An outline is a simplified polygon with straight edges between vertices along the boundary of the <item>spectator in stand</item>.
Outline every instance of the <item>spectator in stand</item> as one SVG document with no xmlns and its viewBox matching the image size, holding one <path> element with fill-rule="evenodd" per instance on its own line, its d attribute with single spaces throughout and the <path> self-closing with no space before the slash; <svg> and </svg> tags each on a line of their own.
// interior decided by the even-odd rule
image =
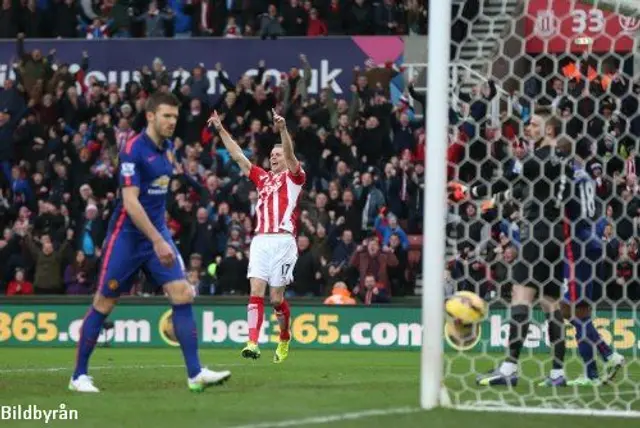
<svg viewBox="0 0 640 428">
<path fill-rule="evenodd" d="M 426 35 L 427 33 L 428 12 L 429 8 L 428 4 L 428 0 L 408 0 L 406 10 L 407 8 L 407 28 L 409 34 L 422 35 Z"/>
<path fill-rule="evenodd" d="M 392 213 L 387 214 L 386 219 L 384 214 L 387 210 L 382 210 L 380 214 L 376 218 L 374 225 L 374 227 L 380 238 L 383 246 L 390 246 L 391 237 L 395 235 L 399 239 L 401 247 L 405 250 L 407 250 L 409 246 L 409 241 L 407 236 L 403 229 L 399 226 L 397 217 Z"/>
<path fill-rule="evenodd" d="M 18 269 L 23 269 L 27 266 L 20 250 L 21 236 L 13 230 L 9 228 L 5 228 L 3 234 L 2 239 L 0 239 L 0 260 L 4 261 L 0 267 L 0 289 L 4 289 L 8 282 L 14 279 L 14 272 Z M 23 227 L 17 221 L 16 224 L 15 229 L 20 229 Z"/>
<path fill-rule="evenodd" d="M 193 294 L 197 296 L 203 294 L 209 294 L 211 290 L 205 282 L 201 278 L 198 269 L 190 269 L 187 273 L 187 280 L 192 288 Z M 212 290 L 215 291 L 215 288 Z"/>
<path fill-rule="evenodd" d="M 262 14 L 259 18 L 259 34 L 262 39 L 270 38 L 275 39 L 280 36 L 284 35 L 284 31 L 282 23 L 284 22 L 284 18 L 280 15 L 279 15 L 275 5 L 271 4 L 268 8 L 268 12 Z"/>
<path fill-rule="evenodd" d="M 302 36 L 306 34 L 305 28 L 306 29 L 308 21 L 308 15 L 298 0 L 289 0 L 288 4 L 285 4 L 282 10 L 282 19 L 281 23 L 285 33 L 290 36 Z"/>
<path fill-rule="evenodd" d="M 356 245 L 353 239 L 353 232 L 349 229 L 344 229 L 338 242 L 336 246 L 335 244 L 331 261 L 339 266 L 345 264 L 350 260 L 352 255 L 356 249 Z"/>
<path fill-rule="evenodd" d="M 242 30 L 239 25 L 237 25 L 235 16 L 229 16 L 227 19 L 227 23 L 225 29 L 224 27 L 223 36 L 226 38 L 238 38 L 242 37 Z"/>
<path fill-rule="evenodd" d="M 349 276 L 348 267 L 346 264 L 340 264 L 333 262 L 322 265 L 321 275 L 324 283 L 323 286 L 322 295 L 330 295 L 332 291 L 332 287 L 338 282 L 346 282 Z"/>
<path fill-rule="evenodd" d="M 392 267 L 388 267 L 388 271 L 391 291 L 392 296 L 401 297 L 413 294 L 413 285 L 407 281 L 408 265 L 408 255 L 407 250 L 403 248 L 400 237 L 396 234 L 391 234 L 389 241 L 389 247 L 398 260 L 398 264 Z"/>
<path fill-rule="evenodd" d="M 191 19 L 191 34 L 194 36 L 200 36 L 209 37 L 215 34 L 217 27 L 220 23 L 221 16 L 218 12 L 214 13 L 213 0 L 185 0 L 183 7 L 183 12 L 189 15 Z"/>
<path fill-rule="evenodd" d="M 74 38 L 78 36 L 78 22 L 77 5 L 74 0 L 54 0 L 52 7 L 53 11 L 54 24 L 53 25 L 53 36 L 57 38 Z"/>
<path fill-rule="evenodd" d="M 340 4 L 340 0 L 331 0 L 325 11 L 321 11 L 321 15 L 325 18 L 327 26 L 328 35 L 344 35 L 346 24 L 348 20 L 348 14 L 350 10 L 345 8 L 344 12 Z"/>
<path fill-rule="evenodd" d="M 73 262 L 67 266 L 64 272 L 65 293 L 72 295 L 81 295 L 92 294 L 95 290 L 95 282 L 97 274 L 97 266 L 95 262 L 96 258 L 88 258 L 83 251 L 77 251 Z"/>
<path fill-rule="evenodd" d="M 81 21 L 80 30 L 86 34 L 86 39 L 104 39 L 110 37 L 110 32 L 109 28 L 112 22 L 109 21 L 105 22 L 98 18 L 95 18 L 90 25 L 86 23 Z"/>
<path fill-rule="evenodd" d="M 388 267 L 393 267 L 398 265 L 398 260 L 391 249 L 386 246 L 381 250 L 379 240 L 374 236 L 363 242 L 363 244 L 357 248 L 350 261 L 350 265 L 355 268 L 359 275 L 358 285 L 354 289 L 354 294 L 360 295 L 363 301 L 371 303 L 373 301 L 387 301 L 391 298 Z"/>
<path fill-rule="evenodd" d="M 13 280 L 9 282 L 6 292 L 7 296 L 22 295 L 30 295 L 34 294 L 33 286 L 30 282 L 26 281 L 25 275 L 25 271 L 21 268 L 15 269 L 15 275 Z"/>
<path fill-rule="evenodd" d="M 76 247 L 81 249 L 84 256 L 92 257 L 96 255 L 96 248 L 101 247 L 105 236 L 106 225 L 104 225 L 97 206 L 93 204 L 89 204 L 85 209 L 85 215 L 83 220 L 77 223 L 80 225 L 75 234 L 77 237 L 77 243 Z"/>
<path fill-rule="evenodd" d="M 355 0 L 355 1 L 350 10 L 346 25 L 348 29 L 347 33 L 353 35 L 359 34 L 366 35 L 375 34 L 375 28 L 373 24 L 373 9 L 370 4 L 364 0 Z"/>
<path fill-rule="evenodd" d="M 19 15 L 19 11 L 13 7 L 12 0 L 2 0 L 0 8 L 0 39 L 11 39 L 15 38 L 18 33 Z"/>
<path fill-rule="evenodd" d="M 158 2 L 146 0 L 141 2 L 122 3 L 111 0 L 99 0 L 90 5 L 72 0 L 53 0 L 52 4 L 42 6 L 34 0 L 18 3 L 8 0 L 3 0 L 0 9 L 0 38 L 13 38 L 21 32 L 28 38 L 80 38 L 101 39 L 111 37 L 168 37 L 181 36 L 227 37 L 232 38 L 258 35 L 262 37 L 341 35 L 391 35 L 426 34 L 428 2 L 421 0 L 386 0 L 382 3 L 372 3 L 367 0 L 355 0 L 350 6 L 338 0 L 314 3 L 309 0 L 288 0 L 282 4 L 282 15 L 277 14 L 276 4 L 270 5 L 265 1 L 219 2 L 212 0 L 175 0 Z"/>
<path fill-rule="evenodd" d="M 367 232 L 373 229 L 376 217 L 385 203 L 384 195 L 380 190 L 373 185 L 373 180 L 371 172 L 366 172 L 362 174 L 360 181 L 361 184 L 356 186 L 358 197 L 358 204 L 362 211 L 361 225 L 360 230 Z"/>
<path fill-rule="evenodd" d="M 168 21 L 174 20 L 174 12 L 169 9 L 165 11 L 159 11 L 156 1 L 151 1 L 146 12 L 141 15 L 134 18 L 134 21 L 139 22 L 144 22 L 145 28 L 145 37 L 165 37 L 167 34 Z"/>
<path fill-rule="evenodd" d="M 371 274 L 365 276 L 364 281 L 362 281 L 362 285 L 357 285 L 352 292 L 366 305 L 370 305 L 376 303 L 386 303 L 390 302 L 389 291 L 387 287 L 382 283 L 376 280 L 376 276 Z"/>
<path fill-rule="evenodd" d="M 324 36 L 328 35 L 328 29 L 326 23 L 320 18 L 317 9 L 311 9 L 308 20 L 308 25 L 307 36 L 313 37 L 318 36 Z"/>
<path fill-rule="evenodd" d="M 41 249 L 30 234 L 24 238 L 24 245 L 35 263 L 35 269 L 34 290 L 36 294 L 64 294 L 64 290 L 62 278 L 63 270 L 62 263 L 73 239 L 73 230 L 69 229 L 67 232 L 66 239 L 57 251 L 49 235 L 44 235 L 39 240 L 41 245 Z"/>
<path fill-rule="evenodd" d="M 226 250 L 226 254 L 223 258 L 219 257 L 218 259 L 216 273 L 217 279 L 216 294 L 223 295 L 247 295 L 249 287 L 249 282 L 246 277 L 246 273 L 248 265 L 248 261 L 238 247 L 233 245 L 229 245 Z"/>
<path fill-rule="evenodd" d="M 331 295 L 325 299 L 324 304 L 327 305 L 356 305 L 356 300 L 352 297 L 347 285 L 343 282 L 336 282 L 332 289 Z"/>
<path fill-rule="evenodd" d="M 204 257 L 203 262 L 207 266 L 212 260 L 216 250 L 214 233 L 215 227 L 208 217 L 207 208 L 201 207 L 197 209 L 196 216 L 196 221 L 192 223 L 191 231 L 187 234 L 189 241 L 188 247 L 189 249 L 188 254 L 197 253 Z"/>
<path fill-rule="evenodd" d="M 376 8 L 374 13 L 377 34 L 403 34 L 404 28 L 404 20 L 401 12 L 394 0 L 383 0 Z"/>
<path fill-rule="evenodd" d="M 312 238 L 312 252 L 315 260 L 320 261 L 323 266 L 327 261 L 331 259 L 331 254 L 332 250 L 331 245 L 330 238 L 324 225 L 319 222 L 316 227 L 316 231 Z"/>
<path fill-rule="evenodd" d="M 286 294 L 287 298 L 291 297 L 302 296 L 308 297 L 320 295 L 319 281 L 321 277 L 320 269 L 321 267 L 317 259 L 311 251 L 309 237 L 301 234 L 298 238 L 298 260 L 294 269 L 294 280 L 292 284 L 287 287 Z"/>
</svg>

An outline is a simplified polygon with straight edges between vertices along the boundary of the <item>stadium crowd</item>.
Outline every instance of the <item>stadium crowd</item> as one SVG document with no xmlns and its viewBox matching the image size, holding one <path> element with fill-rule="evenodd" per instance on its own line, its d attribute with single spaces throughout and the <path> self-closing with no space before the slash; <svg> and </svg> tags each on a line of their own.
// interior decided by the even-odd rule
<svg viewBox="0 0 640 428">
<path fill-rule="evenodd" d="M 587 163 L 587 169 L 597 181 L 597 195 L 602 203 L 601 218 L 597 223 L 596 231 L 606 254 L 597 271 L 598 296 L 612 302 L 640 302 L 639 262 L 640 200 L 638 141 L 640 134 L 640 115 L 638 100 L 640 85 L 624 67 L 625 54 L 609 57 L 581 56 L 579 65 L 575 57 L 561 58 L 541 57 L 530 65 L 530 71 L 524 79 L 504 83 L 511 96 L 512 116 L 503 115 L 499 124 L 493 123 L 488 115 L 489 103 L 497 94 L 494 81 L 475 89 L 473 98 L 467 101 L 466 117 L 459 118 L 452 112 L 454 126 L 449 150 L 449 179 L 469 184 L 494 183 L 500 180 L 512 181 L 520 172 L 525 160 L 544 139 L 556 139 L 559 150 L 569 150 L 574 141 L 585 137 L 592 142 L 596 155 Z M 484 201 L 463 201 L 459 203 L 451 203 L 447 228 L 449 248 L 446 276 L 450 291 L 461 289 L 476 291 L 488 299 L 510 297 L 509 268 L 518 254 L 520 233 L 518 223 L 521 207 L 514 202 L 498 208 Z"/>
<path fill-rule="evenodd" d="M 418 259 L 410 257 L 412 242 L 421 232 L 423 201 L 424 126 L 410 119 L 411 109 L 405 97 L 396 107 L 389 102 L 389 81 L 399 72 L 390 64 L 363 64 L 355 69 L 348 99 L 337 98 L 328 86 L 317 98 L 307 94 L 308 80 L 294 67 L 278 87 L 260 83 L 267 63 L 260 62 L 257 77 L 226 75 L 223 64 L 217 64 L 226 93 L 210 99 L 208 78 L 199 65 L 190 70 L 189 77 L 173 79 L 159 58 L 143 69 L 140 82 L 130 81 L 122 91 L 117 85 L 83 78 L 92 65 L 89 52 L 83 55 L 81 69 L 72 73 L 67 65 L 58 62 L 53 51 L 45 58 L 37 51 L 25 52 L 22 36 L 16 42 L 20 60 L 15 64 L 16 80 L 6 79 L 0 97 L 0 226 L 3 232 L 0 242 L 0 283 L 7 294 L 92 294 L 95 290 L 106 229 L 118 190 L 118 152 L 125 142 L 145 127 L 144 100 L 153 91 L 172 91 L 182 104 L 174 142 L 177 152 L 176 168 L 167 189 L 168 206 L 167 223 L 185 263 L 189 280 L 199 295 L 243 295 L 248 293 L 247 260 L 257 197 L 254 186 L 231 160 L 216 134 L 205 123 L 214 108 L 252 161 L 267 167 L 269 152 L 278 139 L 272 123 L 271 108 L 285 115 L 308 178 L 301 203 L 299 257 L 289 295 L 328 298 L 327 303 L 362 303 L 387 302 L 394 296 L 413 295 Z M 146 295 L 150 290 L 141 272 L 131 294 Z M 310 68 L 305 55 L 299 55 L 300 69 Z"/>
<path fill-rule="evenodd" d="M 373 35 L 391 35 L 426 34 L 426 20 L 428 0 L 384 0 L 380 1 L 360 0 L 292 0 L 282 1 L 246 0 L 239 1 L 203 0 L 100 0 L 96 1 L 54 0 L 2 0 L 0 11 L 0 38 L 15 38 L 20 32 L 29 38 L 77 38 L 100 39 L 115 37 L 165 37 L 204 36 L 229 37 L 258 36 L 275 38 L 282 36 Z"/>
</svg>

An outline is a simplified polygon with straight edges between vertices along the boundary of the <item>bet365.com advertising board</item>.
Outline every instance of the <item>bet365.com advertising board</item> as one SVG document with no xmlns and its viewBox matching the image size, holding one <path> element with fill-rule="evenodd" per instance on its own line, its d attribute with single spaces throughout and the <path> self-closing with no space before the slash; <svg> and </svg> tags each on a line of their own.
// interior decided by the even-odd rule
<svg viewBox="0 0 640 428">
<path fill-rule="evenodd" d="M 396 308 L 299 306 L 293 307 L 291 330 L 295 347 L 321 348 L 380 349 L 384 348 L 418 350 L 422 341 L 420 308 Z M 0 346 L 38 346 L 73 347 L 78 340 L 83 317 L 87 309 L 86 305 L 9 305 L 0 308 Z M 114 327 L 102 331 L 98 342 L 115 347 L 155 347 L 176 346 L 169 306 L 149 305 L 120 305 L 110 317 Z M 194 308 L 201 346 L 236 347 L 248 341 L 248 326 L 246 320 L 246 305 L 203 306 L 197 304 Z M 600 311 L 594 321 L 606 341 L 622 353 L 635 354 L 640 347 L 640 324 L 632 311 L 618 311 L 615 318 L 608 312 Z M 497 310 L 491 312 L 482 324 L 478 341 L 473 341 L 464 348 L 468 351 L 500 352 L 504 350 L 508 335 L 507 311 Z M 538 311 L 533 313 L 536 321 L 530 327 L 525 347 L 539 353 L 549 350 L 544 315 Z M 274 316 L 268 309 L 260 340 L 265 347 L 277 343 L 279 328 Z M 567 326 L 568 348 L 576 348 L 573 328 Z M 451 340 L 444 340 L 448 350 L 455 346 Z"/>
</svg>

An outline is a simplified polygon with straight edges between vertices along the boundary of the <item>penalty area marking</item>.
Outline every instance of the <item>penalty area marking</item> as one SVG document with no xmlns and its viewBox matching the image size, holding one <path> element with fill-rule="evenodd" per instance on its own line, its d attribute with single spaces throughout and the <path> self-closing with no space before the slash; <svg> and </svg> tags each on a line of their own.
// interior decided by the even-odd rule
<svg viewBox="0 0 640 428">
<path fill-rule="evenodd" d="M 161 365 L 145 365 L 99 366 L 90 367 L 91 370 L 126 370 L 149 369 L 183 368 L 184 368 L 184 364 L 167 365 L 159 364 Z M 49 372 L 72 371 L 73 367 L 36 367 L 32 368 L 0 369 L 0 374 L 23 373 L 45 373 Z M 236 367 L 243 366 L 243 364 L 210 364 L 209 367 Z"/>
<path fill-rule="evenodd" d="M 423 411 L 423 409 L 414 407 L 397 407 L 399 408 L 375 409 L 321 416 L 296 419 L 290 419 L 286 420 L 253 424 L 239 425 L 230 428 L 277 428 L 299 426 L 318 424 L 324 424 L 343 421 L 360 419 L 377 416 L 381 416 L 416 413 Z"/>
</svg>

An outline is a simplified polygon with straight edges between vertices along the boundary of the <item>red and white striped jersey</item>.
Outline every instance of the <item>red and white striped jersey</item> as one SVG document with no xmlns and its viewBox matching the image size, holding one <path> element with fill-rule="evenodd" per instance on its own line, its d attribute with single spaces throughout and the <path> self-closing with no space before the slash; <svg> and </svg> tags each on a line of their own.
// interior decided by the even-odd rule
<svg viewBox="0 0 640 428">
<path fill-rule="evenodd" d="M 249 173 L 249 178 L 256 186 L 259 196 L 256 208 L 257 225 L 255 230 L 257 234 L 266 233 L 280 233 L 287 232 L 297 236 L 297 224 L 299 213 L 298 204 L 306 178 L 306 174 L 299 164 L 297 172 L 293 173 L 289 170 L 278 174 L 268 172 L 253 164 Z"/>
</svg>

